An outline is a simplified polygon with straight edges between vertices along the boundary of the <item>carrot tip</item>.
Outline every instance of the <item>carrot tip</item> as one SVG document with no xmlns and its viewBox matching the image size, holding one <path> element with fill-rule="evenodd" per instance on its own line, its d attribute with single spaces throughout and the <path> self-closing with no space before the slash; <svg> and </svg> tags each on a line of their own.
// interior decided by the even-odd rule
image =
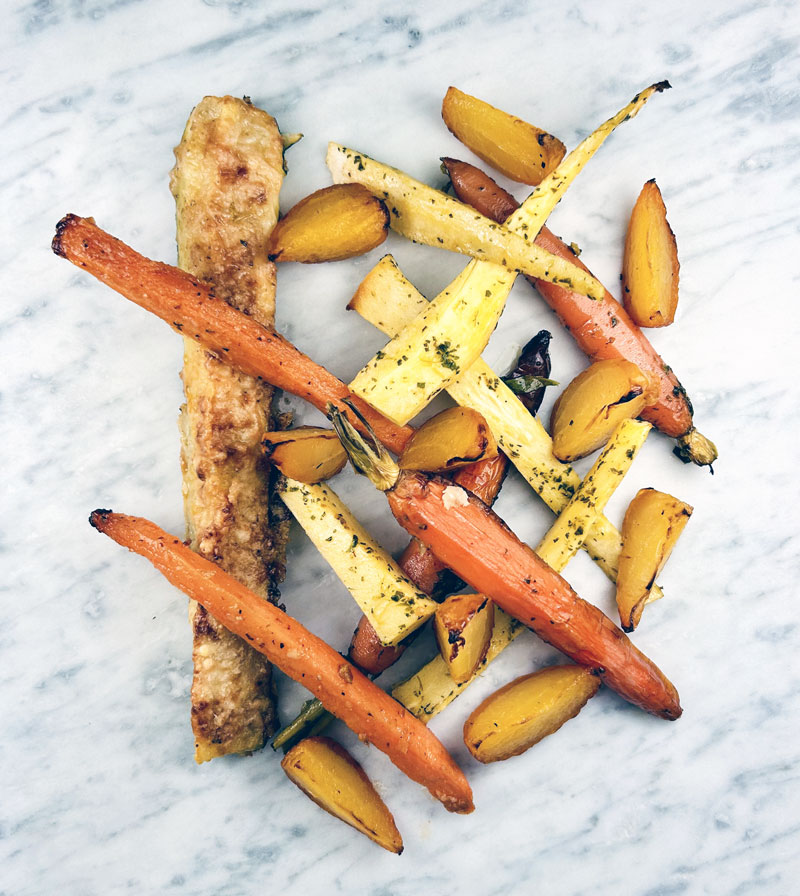
<svg viewBox="0 0 800 896">
<path fill-rule="evenodd" d="M 96 509 L 89 515 L 89 522 L 91 526 L 99 531 L 103 531 L 103 524 L 106 523 L 109 515 L 113 514 L 113 511 L 108 509 Z"/>
<path fill-rule="evenodd" d="M 62 240 L 64 232 L 76 221 L 79 220 L 78 216 L 70 213 L 62 218 L 56 225 L 56 231 L 51 244 L 52 251 L 58 256 L 66 258 L 66 253 L 62 246 Z"/>
</svg>

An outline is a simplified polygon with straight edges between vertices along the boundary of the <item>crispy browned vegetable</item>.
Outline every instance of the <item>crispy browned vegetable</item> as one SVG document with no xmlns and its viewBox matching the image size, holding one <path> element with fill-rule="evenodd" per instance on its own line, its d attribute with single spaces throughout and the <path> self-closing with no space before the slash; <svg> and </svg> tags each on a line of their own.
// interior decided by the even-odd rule
<svg viewBox="0 0 800 896">
<path fill-rule="evenodd" d="M 432 417 L 419 427 L 406 444 L 399 458 L 400 469 L 448 472 L 497 455 L 497 444 L 483 416 L 473 409 L 457 406 L 445 410 Z"/>
<path fill-rule="evenodd" d="M 335 432 L 321 427 L 303 426 L 290 430 L 265 433 L 262 439 L 264 454 L 283 474 L 291 479 L 308 484 L 314 484 L 325 480 L 340 472 L 347 460 L 347 456 Z"/>
<path fill-rule="evenodd" d="M 625 240 L 622 277 L 624 306 L 634 321 L 641 327 L 664 327 L 673 322 L 678 303 L 679 265 L 675 236 L 667 220 L 664 202 L 656 182 L 653 178 L 644 185 L 632 211 Z"/>
<path fill-rule="evenodd" d="M 553 441 L 553 454 L 562 461 L 570 462 L 587 455 L 604 445 L 622 420 L 636 417 L 653 398 L 653 388 L 649 380 L 635 364 L 621 359 L 596 361 L 575 377 L 558 398 L 551 416 L 551 430 Z"/>
<path fill-rule="evenodd" d="M 361 766 L 340 744 L 328 737 L 308 737 L 288 751 L 280 764 L 290 780 L 323 809 L 358 830 L 386 850 L 398 854 L 403 851 L 403 842 L 392 815 Z"/>
<path fill-rule="evenodd" d="M 599 688 L 600 678 L 580 666 L 562 665 L 549 667 L 516 679 L 489 696 L 471 713 L 464 726 L 464 741 L 473 757 L 485 764 L 521 754 L 545 737 L 557 731 L 565 722 L 574 717 Z"/>
<path fill-rule="evenodd" d="M 334 185 L 314 192 L 295 205 L 277 224 L 272 232 L 268 245 L 269 260 L 311 263 L 341 260 L 366 253 L 380 244 L 385 240 L 389 225 L 388 212 L 384 203 L 358 183 Z"/>
<path fill-rule="evenodd" d="M 451 86 L 446 93 L 442 106 L 442 117 L 449 130 L 481 159 L 512 180 L 536 186 L 559 164 L 566 152 L 564 144 L 551 134 Z"/>
<path fill-rule="evenodd" d="M 482 594 L 461 594 L 448 597 L 436 611 L 434 619 L 434 628 L 441 655 L 446 662 L 451 676 L 457 684 L 468 680 L 485 657 L 491 637 L 494 620 L 494 603 Z"/>
<path fill-rule="evenodd" d="M 660 574 L 670 555 L 673 548 L 693 511 L 691 506 L 670 495 L 650 488 L 639 491 L 629 505 L 622 525 L 622 549 L 620 555 L 616 597 L 622 626 L 625 631 L 632 631 L 638 624 L 656 577 Z"/>
</svg>

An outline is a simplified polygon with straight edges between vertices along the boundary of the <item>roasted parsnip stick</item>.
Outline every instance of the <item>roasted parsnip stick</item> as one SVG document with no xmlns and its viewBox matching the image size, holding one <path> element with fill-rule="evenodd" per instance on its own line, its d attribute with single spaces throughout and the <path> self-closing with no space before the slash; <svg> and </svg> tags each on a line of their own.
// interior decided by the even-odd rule
<svg viewBox="0 0 800 896">
<path fill-rule="evenodd" d="M 566 581 L 514 535 L 501 519 L 479 499 L 440 477 L 400 470 L 380 443 L 371 438 L 365 440 L 333 404 L 328 411 L 355 468 L 369 477 L 375 486 L 385 492 L 393 515 L 404 529 L 424 542 L 471 586 L 580 665 L 589 668 L 624 699 L 664 719 L 677 719 L 681 713 L 677 691 L 655 664 L 636 649 L 623 632 L 597 608 L 580 599 Z"/>
</svg>

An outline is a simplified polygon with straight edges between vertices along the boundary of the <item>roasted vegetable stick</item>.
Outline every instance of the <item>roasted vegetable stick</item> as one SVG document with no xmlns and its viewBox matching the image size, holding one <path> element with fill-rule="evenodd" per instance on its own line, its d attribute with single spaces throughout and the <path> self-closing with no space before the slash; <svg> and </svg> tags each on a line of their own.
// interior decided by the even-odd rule
<svg viewBox="0 0 800 896">
<path fill-rule="evenodd" d="M 90 517 L 92 525 L 124 547 L 145 557 L 174 585 L 196 600 L 229 629 L 248 641 L 286 674 L 313 692 L 323 704 L 359 736 L 385 753 L 399 769 L 426 788 L 450 811 L 465 813 L 473 810 L 471 789 L 464 775 L 435 736 L 331 647 L 275 606 L 263 601 L 218 567 L 193 552 L 178 538 L 167 533 L 148 520 L 97 509 Z"/>
<path fill-rule="evenodd" d="M 566 581 L 517 538 L 499 517 L 476 497 L 441 477 L 399 470 L 386 451 L 373 437 L 365 440 L 333 404 L 328 413 L 355 467 L 386 493 L 391 511 L 402 527 L 425 543 L 476 591 L 487 596 L 508 613 L 579 664 L 589 668 L 624 699 L 664 719 L 676 719 L 682 714 L 677 691 L 655 664 L 636 649 L 624 633 L 597 608 L 580 599 Z"/>
<path fill-rule="evenodd" d="M 266 242 L 278 216 L 278 197 L 284 174 L 284 143 L 274 118 L 248 102 L 232 97 L 206 97 L 193 109 L 175 154 L 176 162 L 169 178 L 175 200 L 179 267 L 215 290 L 215 295 L 265 326 L 274 325 L 275 297 L 275 268 L 266 258 Z M 260 437 L 271 424 L 272 387 L 225 364 L 193 340 L 185 339 L 182 377 L 186 398 L 180 414 L 181 462 L 187 535 L 193 548 L 216 563 L 264 599 L 275 599 L 284 564 L 284 546 L 289 527 L 270 493 L 269 472 L 261 458 Z M 189 609 L 193 639 L 193 676 L 191 694 L 191 716 L 197 761 L 260 749 L 275 727 L 270 666 L 264 657 L 215 621 L 204 608 L 192 602 Z"/>
<path fill-rule="evenodd" d="M 679 718 L 681 710 L 676 690 L 656 666 L 635 648 L 623 633 L 595 607 L 581 600 L 566 582 L 523 543 L 483 504 L 462 490 L 467 502 L 448 506 L 444 494 L 452 485 L 441 479 L 418 473 L 403 473 L 389 494 L 390 508 L 400 523 L 409 533 L 421 538 L 469 584 L 478 591 L 488 595 L 504 610 L 575 661 L 599 674 L 603 681 L 625 699 L 647 711 L 667 719 Z"/>
<path fill-rule="evenodd" d="M 607 290 L 603 302 L 594 302 L 574 291 L 536 280 L 534 285 L 590 359 L 595 360 L 622 358 L 634 363 L 658 385 L 658 399 L 642 412 L 642 417 L 666 434 L 679 440 L 675 452 L 683 461 L 710 466 L 718 456 L 715 446 L 694 428 L 692 404 L 681 384 L 625 310 Z M 496 221 L 503 220 L 517 208 L 516 200 L 496 184 L 482 171 L 465 163 L 447 166 L 457 196 Z M 573 250 L 543 226 L 536 240 L 555 254 L 572 258 L 577 265 L 584 267 Z"/>
<path fill-rule="evenodd" d="M 539 545 L 535 552 L 553 570 L 560 573 L 586 539 L 588 532 L 592 531 L 606 504 L 629 467 L 650 429 L 650 424 L 634 421 L 625 421 Z M 496 610 L 496 619 L 486 659 L 469 681 L 458 683 L 454 682 L 440 656 L 435 657 L 414 675 L 394 688 L 393 695 L 413 713 L 424 720 L 430 719 L 449 704 L 523 629 L 520 623 L 506 615 L 502 610 Z"/>
<path fill-rule="evenodd" d="M 231 365 L 253 377 L 260 377 L 275 386 L 303 398 L 322 411 L 330 400 L 336 402 L 352 396 L 347 386 L 296 348 L 273 330 L 262 326 L 215 296 L 212 289 L 179 269 L 146 258 L 101 229 L 90 219 L 68 215 L 58 223 L 52 245 L 53 251 L 94 276 L 119 293 L 159 317 L 181 334 L 198 342 Z M 410 428 L 397 426 L 355 397 L 354 404 L 390 449 L 399 453 L 412 432 Z"/>
<path fill-rule="evenodd" d="M 361 369 L 350 384 L 350 390 L 396 423 L 403 425 L 423 410 L 438 393 L 452 382 L 461 370 L 469 366 L 480 355 L 497 325 L 515 276 L 497 264 L 471 262 L 446 289 L 441 292 Z"/>
<path fill-rule="evenodd" d="M 553 454 L 552 441 L 539 420 L 533 417 L 519 399 L 488 366 L 483 360 L 479 359 L 448 388 L 449 394 L 458 404 L 475 409 L 485 418 L 501 449 L 546 504 L 556 513 L 562 512 L 581 480 L 573 469 L 557 460 Z M 394 262 L 388 256 L 375 267 L 379 279 L 374 284 L 369 273 L 348 306 L 390 335 L 390 327 L 397 327 L 410 317 L 425 299 L 405 277 Z M 585 542 L 585 549 L 611 580 L 615 582 L 621 543 L 620 533 L 602 515 L 596 522 Z M 475 489 L 458 477 L 457 482 L 475 493 Z M 654 584 L 653 596 L 660 595 L 660 589 Z"/>
<path fill-rule="evenodd" d="M 322 484 L 311 485 L 284 478 L 278 485 L 278 494 L 370 621 L 381 643 L 392 646 L 406 637 L 433 615 L 438 605 L 414 586 L 394 561 L 367 532 L 333 490 Z"/>
</svg>

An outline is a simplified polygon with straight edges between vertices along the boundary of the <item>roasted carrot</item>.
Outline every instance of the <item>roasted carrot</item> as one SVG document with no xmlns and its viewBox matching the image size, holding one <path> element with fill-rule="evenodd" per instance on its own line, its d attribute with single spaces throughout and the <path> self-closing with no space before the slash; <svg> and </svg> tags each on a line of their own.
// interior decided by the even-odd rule
<svg viewBox="0 0 800 896">
<path fill-rule="evenodd" d="M 537 279 L 529 278 L 585 353 L 593 360 L 622 358 L 634 363 L 660 386 L 657 400 L 642 412 L 641 417 L 679 442 L 675 452 L 683 461 L 709 466 L 717 457 L 716 447 L 694 428 L 692 406 L 684 388 L 619 302 L 606 290 L 603 301 L 595 302 L 568 289 Z M 519 207 L 517 201 L 481 170 L 470 164 L 447 158 L 442 160 L 458 197 L 495 221 L 502 222 Z M 540 246 L 588 271 L 574 251 L 544 226 L 535 241 Z"/>
<path fill-rule="evenodd" d="M 395 765 L 411 778 L 424 786 L 450 811 L 467 813 L 473 810 L 471 789 L 465 777 L 438 739 L 418 720 L 349 663 L 331 647 L 275 606 L 264 601 L 217 566 L 194 552 L 178 538 L 169 534 L 148 520 L 104 510 L 95 510 L 90 517 L 91 525 L 121 545 L 149 560 L 173 584 L 202 605 L 227 628 L 247 641 L 286 674 L 312 691 L 328 709 L 352 729 L 361 739 L 373 744 L 387 755 Z"/>
<path fill-rule="evenodd" d="M 192 338 L 238 369 L 306 400 L 323 411 L 328 401 L 340 404 L 343 398 L 349 398 L 392 451 L 400 451 L 414 430 L 398 426 L 352 395 L 344 383 L 305 355 L 283 337 L 217 298 L 207 285 L 177 268 L 148 259 L 100 228 L 90 219 L 68 215 L 58 223 L 52 245 L 53 251 L 94 276 L 125 297 L 159 317 L 184 336 Z"/>
<path fill-rule="evenodd" d="M 365 441 L 333 405 L 328 413 L 349 455 L 377 487 L 385 491 L 394 517 L 412 535 L 418 538 L 477 592 L 491 597 L 499 607 L 579 664 L 588 668 L 625 699 L 662 718 L 675 719 L 682 714 L 677 691 L 655 664 L 635 648 L 625 634 L 597 608 L 579 598 L 569 584 L 524 544 L 494 512 L 479 499 L 442 477 L 400 470 L 379 443 Z"/>
</svg>

